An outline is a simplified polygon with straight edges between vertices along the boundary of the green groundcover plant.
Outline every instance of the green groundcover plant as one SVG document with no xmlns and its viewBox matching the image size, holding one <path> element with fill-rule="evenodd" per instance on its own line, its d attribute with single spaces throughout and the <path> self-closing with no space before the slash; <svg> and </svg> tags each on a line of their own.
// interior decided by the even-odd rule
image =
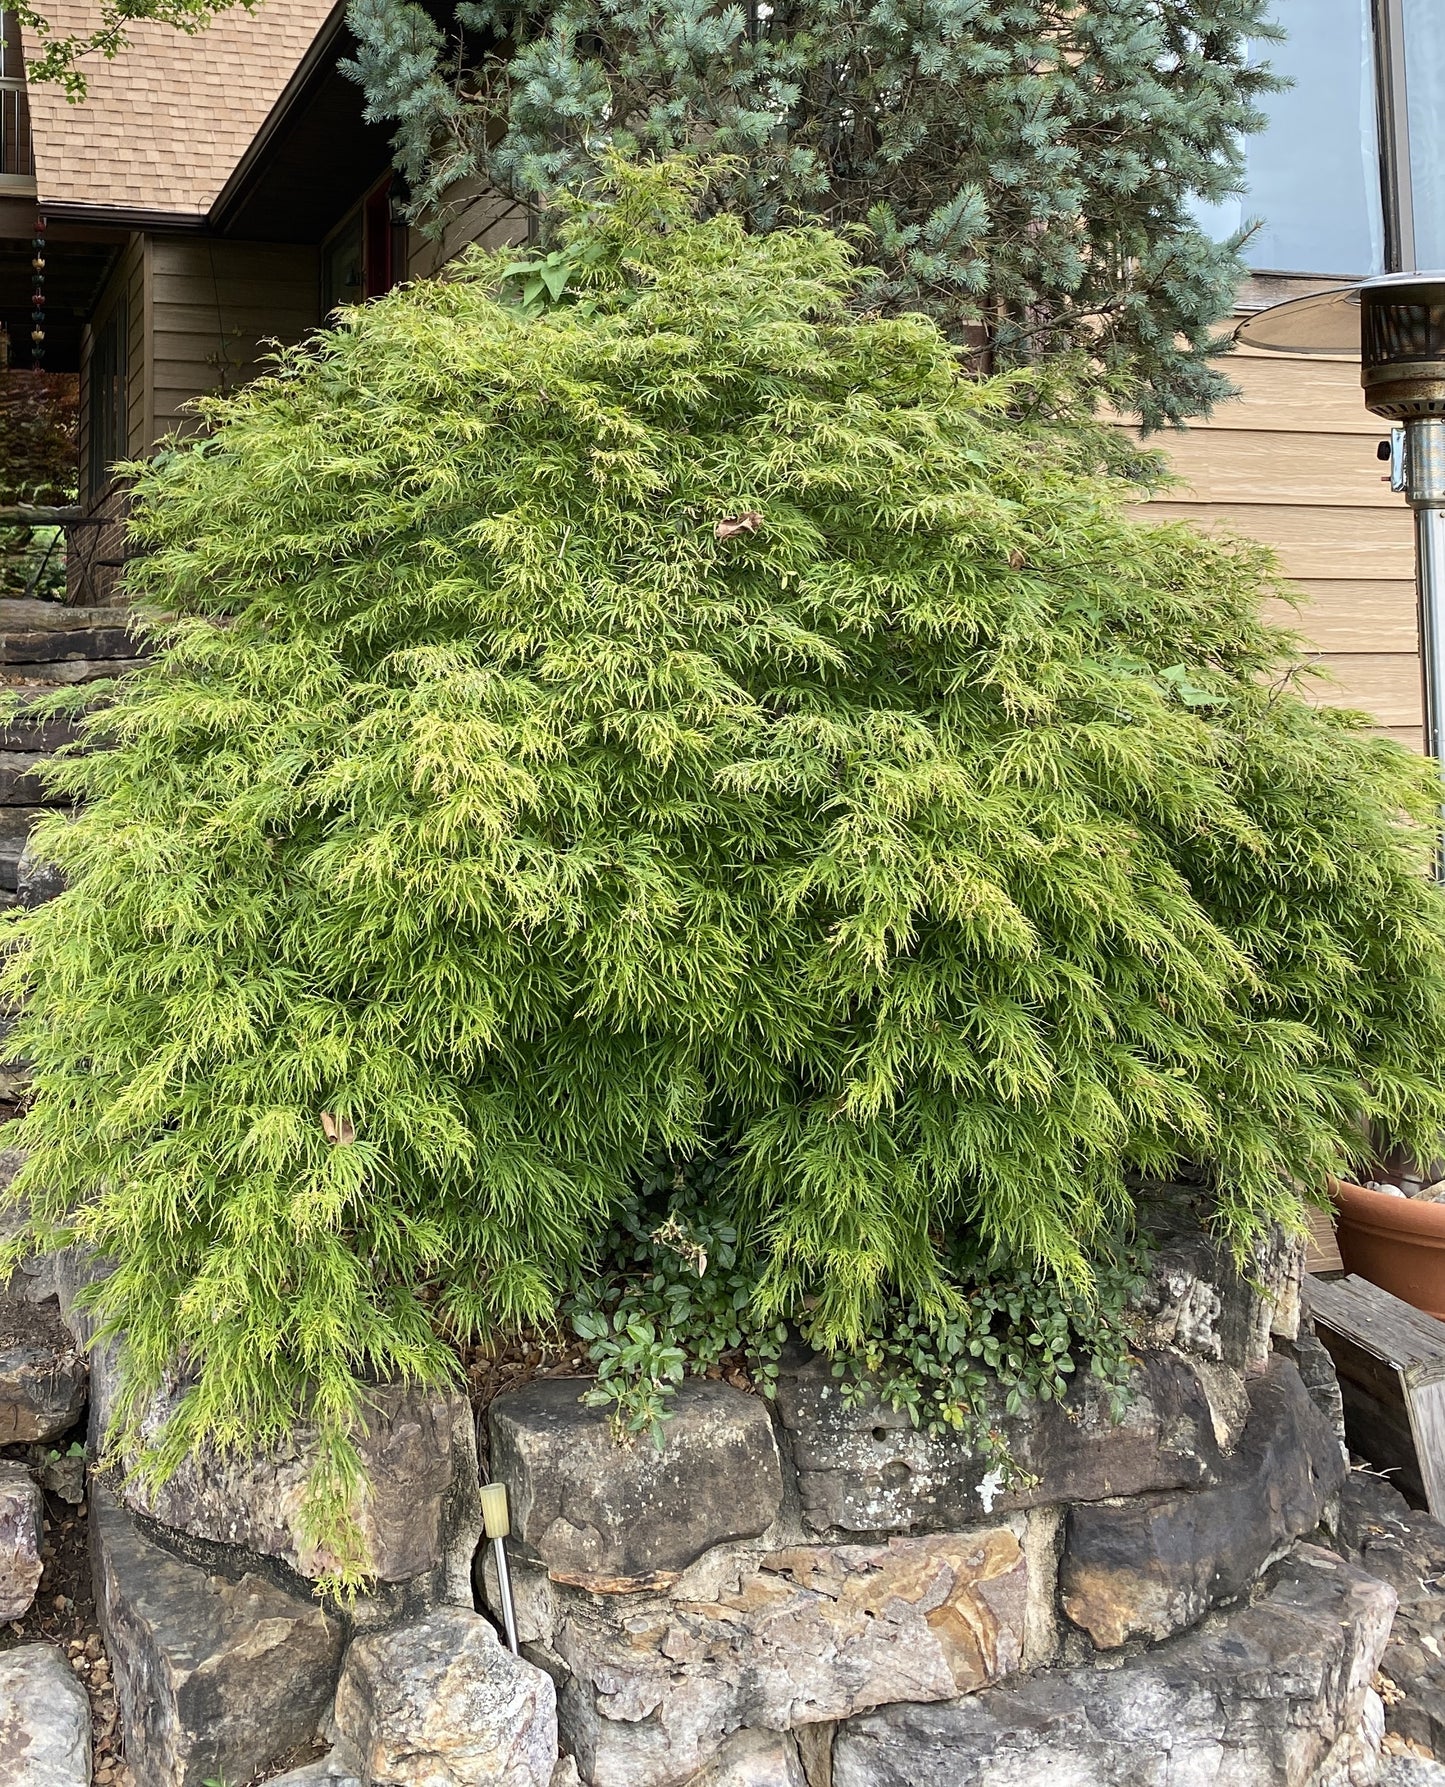
<svg viewBox="0 0 1445 1787">
<path fill-rule="evenodd" d="M 1046 425 L 1021 379 L 974 383 L 931 321 L 849 315 L 858 269 L 836 234 L 810 229 L 749 237 L 733 218 L 694 219 L 695 170 L 613 168 L 610 191 L 577 208 L 549 282 L 496 256 L 354 311 L 255 385 L 208 406 L 209 437 L 166 450 L 139 473 L 132 591 L 155 611 L 159 660 L 119 688 L 53 782 L 86 804 L 36 834 L 71 890 L 14 923 L 5 983 L 35 1080 L 14 1196 L 29 1207 L 28 1246 L 78 1238 L 114 1263 L 94 1302 L 125 1342 L 118 1442 L 129 1443 L 143 1398 L 172 1370 L 190 1390 L 150 1457 L 159 1470 L 194 1445 L 266 1442 L 307 1417 L 324 1439 L 310 1513 L 354 1578 L 343 1512 L 357 1469 L 347 1430 L 366 1380 L 454 1374 L 456 1338 L 551 1321 L 628 1206 L 643 1162 L 719 1159 L 728 1219 L 747 1243 L 749 1323 L 796 1321 L 818 1346 L 863 1353 L 894 1310 L 946 1325 L 967 1301 L 951 1263 L 958 1244 L 1087 1302 L 1101 1239 L 1128 1224 L 1132 1182 L 1188 1161 L 1212 1183 L 1220 1230 L 1240 1246 L 1361 1151 L 1367 1124 L 1429 1153 L 1445 1120 L 1445 911 L 1427 877 L 1436 790 L 1418 760 L 1293 692 L 1300 661 L 1258 615 L 1271 575 L 1261 550 L 1130 517 L 1131 487 L 1098 475 L 1100 432 Z"/>
<path fill-rule="evenodd" d="M 1146 1238 L 1120 1232 L 1096 1235 L 1087 1283 L 1064 1282 L 1001 1258 L 964 1229 L 941 1251 L 951 1295 L 925 1308 L 898 1295 L 882 1298 L 832 1366 L 846 1404 L 879 1397 L 928 1433 L 956 1433 L 1014 1482 L 1025 1476 L 1009 1451 L 1006 1419 L 1028 1403 L 1064 1399 L 1082 1363 L 1116 1415 L 1125 1406 L 1148 1249 Z M 730 1196 L 731 1162 L 704 1151 L 685 1164 L 665 1163 L 640 1173 L 603 1246 L 561 1302 L 564 1322 L 584 1343 L 596 1376 L 582 1400 L 610 1411 L 615 1432 L 624 1440 L 647 1431 L 663 1449 L 670 1401 L 687 1374 L 746 1372 L 750 1386 L 769 1399 L 775 1394 L 790 1327 L 760 1305 L 756 1293 L 760 1264 L 757 1235 L 740 1229 Z M 798 1325 L 812 1332 L 806 1312 Z"/>
</svg>

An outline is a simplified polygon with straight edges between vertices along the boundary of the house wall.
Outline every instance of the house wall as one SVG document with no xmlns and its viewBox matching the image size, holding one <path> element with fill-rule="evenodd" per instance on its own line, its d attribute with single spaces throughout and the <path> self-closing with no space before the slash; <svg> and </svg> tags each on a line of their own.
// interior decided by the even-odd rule
<svg viewBox="0 0 1445 1787">
<path fill-rule="evenodd" d="M 150 239 L 147 284 L 151 411 L 145 419 L 145 435 L 150 442 L 175 429 L 193 433 L 200 423 L 184 407 L 199 396 L 234 390 L 264 370 L 272 339 L 293 344 L 319 323 L 319 265 L 317 251 L 312 247 L 159 237 Z"/>
<path fill-rule="evenodd" d="M 235 389 L 264 369 L 272 338 L 289 343 L 298 340 L 319 321 L 318 260 L 313 248 L 133 235 L 107 279 L 88 326 L 82 348 L 80 446 L 82 469 L 88 464 L 92 411 L 89 375 L 96 342 L 120 302 L 127 306 L 127 455 L 140 456 L 173 428 L 192 432 L 199 424 L 185 409 L 197 397 Z"/>
<path fill-rule="evenodd" d="M 76 604 L 91 605 L 114 600 L 123 550 L 124 495 L 110 483 L 94 488 L 89 477 L 95 404 L 92 378 L 97 340 L 105 333 L 119 309 L 124 308 L 126 361 L 124 455 L 142 454 L 149 442 L 145 427 L 147 404 L 146 272 L 148 243 L 137 233 L 129 238 L 110 270 L 81 340 L 79 387 L 78 454 L 82 506 L 90 513 L 113 518 L 112 525 L 72 528 L 67 541 L 67 599 Z"/>
<path fill-rule="evenodd" d="M 526 208 L 490 187 L 474 181 L 459 183 L 447 192 L 442 205 L 446 223 L 438 234 L 430 235 L 415 227 L 407 231 L 406 279 L 430 278 L 441 272 L 449 261 L 475 243 L 490 251 L 525 243 L 529 234 Z"/>
<path fill-rule="evenodd" d="M 96 338 L 106 329 L 118 306 L 124 304 L 127 311 L 127 454 L 143 450 L 142 420 L 144 412 L 145 365 L 144 322 L 145 238 L 133 234 L 111 268 L 82 337 L 80 373 L 79 460 L 83 487 L 91 446 L 92 401 L 91 374 Z"/>
<path fill-rule="evenodd" d="M 139 235 L 132 235 L 108 276 L 82 341 L 81 365 L 80 458 L 83 503 L 90 512 L 114 517 L 114 525 L 74 529 L 68 556 L 70 600 L 82 603 L 108 602 L 115 597 L 123 539 L 124 490 L 88 480 L 94 407 L 91 375 L 97 343 L 121 303 L 127 312 L 125 457 L 140 457 L 171 431 L 194 432 L 201 424 L 186 408 L 197 397 L 236 389 L 263 369 L 272 341 L 295 342 L 319 322 L 319 264 L 315 248 Z"/>
<path fill-rule="evenodd" d="M 1418 749 L 1423 745 L 1411 517 L 1402 497 L 1391 492 L 1375 448 L 1388 431 L 1362 404 L 1358 362 L 1240 351 L 1226 366 L 1244 395 L 1181 434 L 1154 437 L 1185 486 L 1165 493 L 1148 505 L 1149 511 L 1251 536 L 1273 547 L 1305 601 L 1297 614 L 1281 603 L 1275 617 L 1307 638 L 1313 660 L 1329 679 L 1306 690 L 1315 701 L 1364 710 L 1380 730 Z"/>
</svg>

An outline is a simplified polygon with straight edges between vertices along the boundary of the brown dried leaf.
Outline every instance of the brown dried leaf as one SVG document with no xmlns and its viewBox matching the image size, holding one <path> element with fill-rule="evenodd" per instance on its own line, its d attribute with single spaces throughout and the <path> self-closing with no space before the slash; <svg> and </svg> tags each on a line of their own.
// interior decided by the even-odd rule
<svg viewBox="0 0 1445 1787">
<path fill-rule="evenodd" d="M 750 510 L 718 521 L 715 526 L 715 537 L 720 543 L 742 533 L 755 533 L 761 525 L 763 518 L 760 512 Z"/>
<path fill-rule="evenodd" d="M 354 1142 L 356 1137 L 355 1127 L 349 1119 L 343 1116 L 339 1119 L 329 1112 L 323 1111 L 320 1115 L 321 1126 L 326 1139 L 334 1145 L 345 1146 Z"/>
</svg>

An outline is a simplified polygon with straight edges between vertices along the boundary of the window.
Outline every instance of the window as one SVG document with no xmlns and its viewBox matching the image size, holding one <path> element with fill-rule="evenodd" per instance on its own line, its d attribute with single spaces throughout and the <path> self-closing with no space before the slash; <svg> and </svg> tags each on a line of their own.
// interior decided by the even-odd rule
<svg viewBox="0 0 1445 1787">
<path fill-rule="evenodd" d="M 1219 240 L 1255 219 L 1263 222 L 1243 252 L 1253 268 L 1275 272 L 1357 275 L 1384 271 L 1385 253 L 1370 0 L 1296 0 L 1280 17 L 1291 31 L 1286 43 L 1258 45 L 1260 56 L 1295 84 L 1288 91 L 1264 99 L 1269 128 L 1246 141 L 1248 192 L 1221 206 L 1200 207 L 1201 222 Z"/>
<path fill-rule="evenodd" d="M 391 177 L 387 175 L 339 225 L 322 249 L 322 305 L 324 314 L 339 305 L 359 303 L 387 292 L 404 275 L 405 227 L 393 223 L 391 203 Z"/>
<path fill-rule="evenodd" d="M 33 190 L 34 163 L 24 73 L 24 62 L 18 19 L 14 13 L 0 9 L 0 191 L 17 190 L 23 185 L 27 191 Z"/>
<path fill-rule="evenodd" d="M 1395 128 L 1409 147 L 1400 179 L 1402 269 L 1445 267 L 1445 111 L 1445 14 L 1438 0 L 1399 0 L 1399 26 L 1403 55 L 1396 79 Z"/>
<path fill-rule="evenodd" d="M 1218 239 L 1257 219 L 1261 226 L 1243 250 L 1247 263 L 1260 272 L 1350 276 L 1445 265 L 1445 0 L 1293 0 L 1279 15 L 1290 34 L 1284 44 L 1259 46 L 1259 54 L 1294 83 L 1289 90 L 1264 101 L 1269 127 L 1245 143 L 1248 191 L 1225 205 L 1197 207 L 1201 223 Z"/>
<path fill-rule="evenodd" d="M 107 486 L 111 465 L 125 456 L 128 449 L 127 356 L 127 307 L 122 300 L 113 308 L 94 336 L 88 370 L 88 447 L 87 480 L 89 493 L 93 499 Z"/>
<path fill-rule="evenodd" d="M 340 227 L 323 249 L 323 314 L 327 314 L 337 306 L 361 303 L 365 297 L 363 212 L 359 208 Z"/>
</svg>

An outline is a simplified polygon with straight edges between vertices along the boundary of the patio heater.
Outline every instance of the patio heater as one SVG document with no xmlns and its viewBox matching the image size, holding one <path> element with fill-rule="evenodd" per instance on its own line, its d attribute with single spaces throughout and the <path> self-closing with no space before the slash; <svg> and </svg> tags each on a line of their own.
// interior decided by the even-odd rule
<svg viewBox="0 0 1445 1787">
<path fill-rule="evenodd" d="M 1415 515 L 1419 632 L 1426 748 L 1445 776 L 1445 272 L 1393 274 L 1274 306 L 1251 317 L 1235 329 L 1236 340 L 1254 348 L 1294 354 L 1360 354 L 1364 403 L 1370 411 L 1397 424 L 1379 454 L 1390 463 L 1390 487 L 1404 494 Z M 1437 861 L 1437 879 L 1445 881 L 1445 862 Z"/>
</svg>

